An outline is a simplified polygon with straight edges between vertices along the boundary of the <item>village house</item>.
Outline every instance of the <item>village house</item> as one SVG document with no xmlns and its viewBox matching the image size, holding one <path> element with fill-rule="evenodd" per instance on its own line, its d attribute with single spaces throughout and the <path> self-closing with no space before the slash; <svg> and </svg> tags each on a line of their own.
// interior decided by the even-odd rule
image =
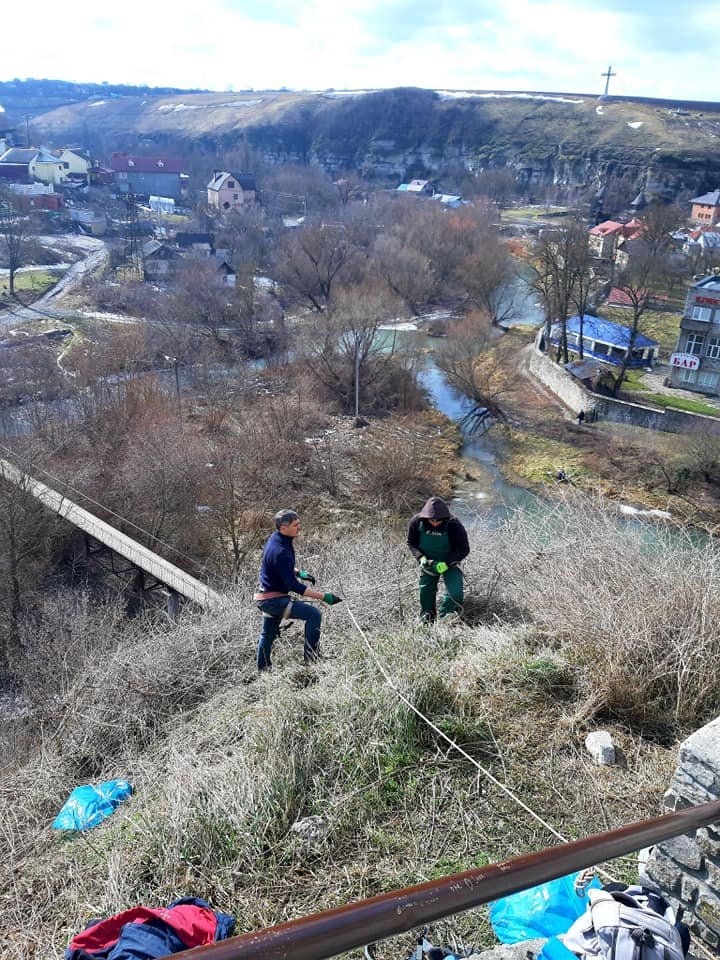
<svg viewBox="0 0 720 960">
<path fill-rule="evenodd" d="M 102 166 L 98 161 L 93 161 L 88 173 L 89 181 L 90 185 L 100 187 L 113 185 L 115 178 L 115 174 L 113 170 L 107 167 Z"/>
<path fill-rule="evenodd" d="M 720 248 L 720 230 L 716 229 L 711 226 L 704 226 L 691 229 L 687 229 L 673 233 L 673 238 L 682 243 L 682 248 L 683 252 L 690 255 L 694 253 L 710 254 L 712 252 L 717 252 Z"/>
<path fill-rule="evenodd" d="M 177 232 L 175 236 L 175 242 L 178 248 L 187 253 L 190 253 L 196 256 L 209 257 L 215 254 L 214 241 L 214 235 L 211 233 L 199 232 Z"/>
<path fill-rule="evenodd" d="M 41 148 L 25 148 L 11 147 L 0 156 L 0 179 L 18 183 L 30 183 L 35 180 L 48 184 L 60 184 L 66 179 L 66 172 L 61 162 L 50 152 Z"/>
<path fill-rule="evenodd" d="M 632 331 L 627 326 L 586 313 L 583 318 L 582 331 L 583 359 L 591 358 L 599 362 L 619 367 L 628 356 Z M 652 367 L 657 359 L 659 345 L 656 341 L 637 333 L 627 364 L 629 368 L 639 368 Z M 579 355 L 580 331 L 580 316 L 575 316 L 566 321 L 568 350 L 575 355 Z M 550 341 L 555 346 L 560 346 L 561 330 L 560 323 L 552 326 Z"/>
<path fill-rule="evenodd" d="M 701 279 L 690 288 L 687 295 L 675 351 L 670 360 L 672 370 L 670 378 L 671 385 L 706 394 L 720 394 L 720 277 L 712 275 Z"/>
<path fill-rule="evenodd" d="M 711 192 L 695 198 L 690 201 L 692 205 L 691 210 L 690 219 L 695 222 L 705 225 L 714 226 L 720 219 L 720 188 Z"/>
<path fill-rule="evenodd" d="M 207 186 L 207 201 L 209 209 L 220 214 L 236 211 L 253 204 L 256 200 L 256 187 L 254 175 L 248 174 L 237 174 L 216 170 Z"/>
<path fill-rule="evenodd" d="M 397 188 L 397 192 L 421 196 L 433 196 L 435 189 L 433 184 L 429 180 L 414 179 L 407 183 L 401 183 Z"/>
<path fill-rule="evenodd" d="M 53 154 L 62 165 L 65 174 L 64 179 L 72 180 L 87 184 L 89 181 L 89 172 L 91 165 L 90 161 L 80 150 L 68 148 L 62 148 L 53 151 Z"/>
<path fill-rule="evenodd" d="M 641 220 L 634 218 L 626 223 L 608 220 L 598 224 L 590 229 L 588 243 L 592 256 L 599 259 L 617 262 L 619 251 L 623 254 L 620 259 L 626 259 L 626 252 L 623 248 L 627 245 L 627 242 L 639 239 L 644 231 L 644 225 Z"/>
<path fill-rule="evenodd" d="M 128 193 L 141 197 L 149 198 L 150 195 L 168 197 L 176 201 L 181 199 L 182 186 L 181 163 L 176 157 L 157 157 L 135 156 L 124 153 L 112 153 L 110 165 L 115 177 L 115 181 L 118 192 L 122 194 Z"/>
<path fill-rule="evenodd" d="M 166 280 L 175 274 L 180 258 L 179 252 L 170 246 L 155 239 L 149 239 L 142 244 L 142 252 L 145 280 Z"/>
</svg>

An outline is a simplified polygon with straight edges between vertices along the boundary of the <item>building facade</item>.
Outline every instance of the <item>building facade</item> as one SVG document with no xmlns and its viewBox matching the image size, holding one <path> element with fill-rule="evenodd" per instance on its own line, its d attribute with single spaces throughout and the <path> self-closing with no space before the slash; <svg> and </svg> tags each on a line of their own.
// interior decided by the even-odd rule
<svg viewBox="0 0 720 960">
<path fill-rule="evenodd" d="M 652 367 L 656 363 L 659 346 L 657 342 L 640 333 L 636 334 L 631 348 L 632 332 L 629 327 L 585 313 L 582 323 L 582 335 L 583 357 L 613 366 L 620 366 L 625 362 L 628 368 L 633 369 Z M 576 316 L 566 320 L 566 329 L 568 352 L 574 356 L 579 356 L 581 328 L 580 316 Z M 561 328 L 559 324 L 552 326 L 550 341 L 553 346 L 559 347 L 561 342 Z"/>
<path fill-rule="evenodd" d="M 60 184 L 66 179 L 66 173 L 61 162 L 54 156 L 46 150 L 34 148 L 19 148 L 13 147 L 4 152 L 0 158 L 0 165 L 3 170 L 3 178 L 16 182 L 31 182 L 35 180 L 48 184 Z"/>
<path fill-rule="evenodd" d="M 207 184 L 207 200 L 209 209 L 221 214 L 239 210 L 253 204 L 256 199 L 256 185 L 254 176 L 250 174 L 237 174 L 215 170 L 211 181 Z"/>
<path fill-rule="evenodd" d="M 692 206 L 690 219 L 700 224 L 713 226 L 720 221 L 720 189 L 713 192 L 691 199 Z"/>
<path fill-rule="evenodd" d="M 720 394 L 720 277 L 714 275 L 703 278 L 691 287 L 687 296 L 675 352 L 671 355 L 671 385 L 707 394 Z"/>
<path fill-rule="evenodd" d="M 132 156 L 126 153 L 112 153 L 110 167 L 114 173 L 116 186 L 119 193 L 128 193 L 147 198 L 151 195 L 172 198 L 175 202 L 180 201 L 182 188 L 181 163 L 176 157 L 156 157 Z"/>
<path fill-rule="evenodd" d="M 89 159 L 83 156 L 81 152 L 68 148 L 64 148 L 52 152 L 62 165 L 65 178 L 73 179 L 87 183 L 89 170 L 91 165 Z"/>
</svg>

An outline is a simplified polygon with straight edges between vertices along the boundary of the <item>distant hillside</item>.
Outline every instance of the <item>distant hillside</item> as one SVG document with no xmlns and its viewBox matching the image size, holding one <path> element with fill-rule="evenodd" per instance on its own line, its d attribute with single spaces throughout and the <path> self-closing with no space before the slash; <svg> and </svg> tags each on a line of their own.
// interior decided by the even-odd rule
<svg viewBox="0 0 720 960">
<path fill-rule="evenodd" d="M 149 87 L 141 85 L 98 83 L 77 83 L 48 79 L 15 79 L 0 82 L 0 106 L 4 111 L 4 115 L 0 112 L 0 127 L 14 125 L 24 128 L 26 117 L 30 119 L 61 107 L 99 98 L 113 98 L 131 96 L 153 96 L 182 93 L 184 89 L 175 87 Z"/>
<path fill-rule="evenodd" d="M 601 100 L 584 94 L 447 92 L 400 88 L 386 91 L 305 93 L 277 92 L 150 94 L 101 98 L 59 107 L 38 117 L 33 126 L 47 140 L 55 142 L 93 138 L 106 151 L 131 143 L 153 149 L 224 151 L 237 147 L 244 140 L 271 159 L 318 163 L 329 169 L 355 168 L 369 175 L 392 177 L 442 175 L 451 170 L 510 166 L 526 184 L 593 184 L 613 173 L 629 176 L 636 183 L 670 191 L 711 189 L 720 183 L 720 104 L 620 99 Z"/>
</svg>

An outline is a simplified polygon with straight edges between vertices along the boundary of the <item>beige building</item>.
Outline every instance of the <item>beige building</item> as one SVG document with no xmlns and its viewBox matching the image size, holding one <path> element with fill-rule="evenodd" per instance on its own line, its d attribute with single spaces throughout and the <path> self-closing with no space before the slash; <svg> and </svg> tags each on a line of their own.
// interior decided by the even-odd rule
<svg viewBox="0 0 720 960">
<path fill-rule="evenodd" d="M 83 179 L 87 182 L 89 174 L 90 165 L 90 161 L 80 153 L 68 148 L 53 151 L 53 154 L 62 165 L 63 168 L 64 178 L 70 177 L 76 180 Z"/>
<path fill-rule="evenodd" d="M 48 151 L 41 148 L 20 148 L 14 147 L 7 150 L 0 158 L 0 164 L 8 171 L 12 168 L 13 176 L 6 178 L 16 180 L 25 179 L 29 181 L 36 180 L 49 184 L 61 184 L 65 178 L 64 168 L 59 160 Z"/>
<path fill-rule="evenodd" d="M 238 211 L 254 203 L 256 199 L 256 188 L 254 176 L 249 174 L 235 174 L 223 171 L 215 171 L 212 179 L 207 187 L 208 208 L 221 214 Z"/>
</svg>

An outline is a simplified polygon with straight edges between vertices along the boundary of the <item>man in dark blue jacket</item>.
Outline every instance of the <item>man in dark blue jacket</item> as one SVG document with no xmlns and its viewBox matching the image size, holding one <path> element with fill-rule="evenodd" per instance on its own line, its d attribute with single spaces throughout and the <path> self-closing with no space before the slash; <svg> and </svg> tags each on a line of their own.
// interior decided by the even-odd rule
<svg viewBox="0 0 720 960">
<path fill-rule="evenodd" d="M 266 542 L 262 558 L 259 581 L 259 588 L 254 597 L 263 616 L 262 628 L 257 650 L 257 664 L 259 672 L 271 667 L 271 650 L 283 619 L 299 619 L 305 622 L 304 658 L 306 664 L 317 661 L 322 616 L 317 608 L 307 603 L 290 598 L 291 592 L 310 599 L 321 600 L 330 605 L 342 602 L 340 598 L 329 592 L 324 593 L 314 589 L 315 579 L 310 573 L 297 569 L 293 542 L 300 530 L 300 522 L 296 511 L 286 509 L 278 512 L 275 517 L 276 530 Z"/>
</svg>

